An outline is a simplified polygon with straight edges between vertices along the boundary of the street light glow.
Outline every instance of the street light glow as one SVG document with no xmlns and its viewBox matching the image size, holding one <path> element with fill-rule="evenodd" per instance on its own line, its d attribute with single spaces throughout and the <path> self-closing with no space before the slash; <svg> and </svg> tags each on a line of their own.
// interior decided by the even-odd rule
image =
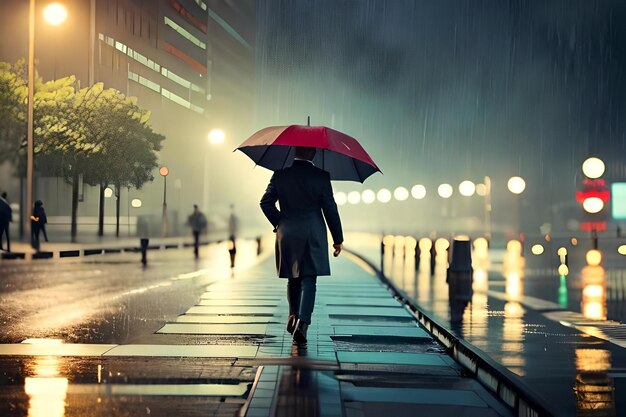
<svg viewBox="0 0 626 417">
<path fill-rule="evenodd" d="M 532 246 L 531 251 L 534 255 L 540 255 L 544 253 L 544 247 L 540 244 L 536 244 Z"/>
<path fill-rule="evenodd" d="M 388 203 L 391 199 L 391 193 L 388 189 L 382 188 L 384 189 L 379 190 L 377 194 L 377 198 L 379 202 L 386 203 Z"/>
<path fill-rule="evenodd" d="M 598 178 L 602 176 L 605 170 L 605 166 L 604 162 L 600 159 L 595 157 L 592 157 L 585 160 L 582 165 L 582 169 L 584 174 L 589 178 L 594 179 Z"/>
<path fill-rule="evenodd" d="M 361 194 L 357 191 L 353 191 L 348 194 L 347 199 L 350 204 L 358 204 L 361 200 Z"/>
<path fill-rule="evenodd" d="M 602 252 L 596 249 L 592 249 L 586 252 L 586 260 L 588 265 L 593 266 L 599 266 L 602 261 Z"/>
<path fill-rule="evenodd" d="M 520 194 L 525 190 L 526 184 L 524 179 L 518 176 L 513 176 L 508 180 L 508 184 L 507 184 L 509 191 L 513 193 L 514 194 Z"/>
<path fill-rule="evenodd" d="M 210 131 L 208 135 L 208 139 L 209 143 L 214 144 L 220 144 L 224 142 L 225 140 L 225 134 L 223 130 L 219 129 L 214 129 Z"/>
<path fill-rule="evenodd" d="M 597 213 L 601 211 L 604 207 L 604 203 L 601 198 L 595 197 L 591 197 L 586 199 L 583 201 L 583 208 L 586 212 L 591 213 Z"/>
<path fill-rule="evenodd" d="M 374 202 L 376 199 L 376 195 L 373 190 L 367 189 L 362 192 L 361 198 L 362 200 L 365 204 L 370 204 Z"/>
<path fill-rule="evenodd" d="M 476 189 L 476 185 L 471 181 L 467 180 L 462 182 L 461 182 L 459 186 L 459 191 L 461 195 L 468 197 L 472 196 L 475 193 Z"/>
<path fill-rule="evenodd" d="M 43 12 L 45 21 L 53 26 L 57 26 L 63 23 L 66 19 L 68 14 L 66 8 L 61 4 L 55 2 L 45 7 Z"/>
<path fill-rule="evenodd" d="M 418 199 L 423 199 L 426 195 L 426 189 L 423 185 L 419 184 L 416 185 L 411 188 L 411 194 L 413 198 Z"/>
<path fill-rule="evenodd" d="M 109 198 L 112 197 L 113 193 L 113 190 L 111 188 L 107 187 L 104 191 L 104 196 L 105 198 Z"/>
<path fill-rule="evenodd" d="M 160 166 L 159 172 L 161 176 L 165 177 L 169 174 L 169 170 L 167 166 L 162 166 L 161 168 Z"/>
<path fill-rule="evenodd" d="M 477 195 L 482 197 L 486 196 L 487 192 L 487 188 L 485 184 L 484 184 L 481 183 L 476 185 L 476 193 Z"/>
<path fill-rule="evenodd" d="M 134 208 L 138 208 L 142 206 L 142 202 L 141 200 L 136 198 L 131 201 L 131 206 Z"/>
<path fill-rule="evenodd" d="M 626 244 L 624 245 L 620 245 L 617 250 L 620 255 L 622 255 L 626 256 Z"/>
<path fill-rule="evenodd" d="M 394 198 L 399 201 L 405 201 L 409 196 L 409 191 L 404 187 L 397 187 L 394 191 Z"/>
<path fill-rule="evenodd" d="M 438 188 L 438 195 L 443 198 L 446 199 L 451 197 L 453 193 L 453 187 L 449 184 L 440 184 Z"/>
<path fill-rule="evenodd" d="M 335 201 L 337 205 L 344 205 L 347 201 L 347 197 L 345 193 L 343 192 L 338 192 L 334 194 Z"/>
</svg>

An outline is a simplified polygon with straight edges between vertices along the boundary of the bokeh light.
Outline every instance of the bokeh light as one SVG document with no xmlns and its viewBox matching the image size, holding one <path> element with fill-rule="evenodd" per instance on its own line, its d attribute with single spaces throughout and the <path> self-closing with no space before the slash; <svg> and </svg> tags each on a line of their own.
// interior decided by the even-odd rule
<svg viewBox="0 0 626 417">
<path fill-rule="evenodd" d="M 62 4 L 55 2 L 45 7 L 43 12 L 45 21 L 54 26 L 57 26 L 63 23 L 67 18 L 68 13 L 66 8 Z"/>
<path fill-rule="evenodd" d="M 531 247 L 531 251 L 533 254 L 538 256 L 539 255 L 543 254 L 545 249 L 544 249 L 543 245 L 539 244 L 536 244 Z"/>
<path fill-rule="evenodd" d="M 377 198 L 379 202 L 386 203 L 390 201 L 392 196 L 390 191 L 388 189 L 382 188 L 384 189 L 379 190 L 377 194 Z"/>
<path fill-rule="evenodd" d="M 446 199 L 451 197 L 453 193 L 453 187 L 449 184 L 445 183 L 438 186 L 438 195 L 441 197 Z"/>
<path fill-rule="evenodd" d="M 219 129 L 212 129 L 208 134 L 208 139 L 209 143 L 214 144 L 214 145 L 223 143 L 225 140 L 225 134 L 223 130 Z"/>
<path fill-rule="evenodd" d="M 334 197 L 335 201 L 338 205 L 342 205 L 346 204 L 347 200 L 347 197 L 345 193 L 343 192 L 338 192 L 334 194 Z"/>
<path fill-rule="evenodd" d="M 476 185 L 471 181 L 467 180 L 462 182 L 461 182 L 459 186 L 459 191 L 461 195 L 468 197 L 473 196 L 476 190 Z"/>
<path fill-rule="evenodd" d="M 113 193 L 113 190 L 111 188 L 107 187 L 104 191 L 104 196 L 105 198 L 109 198 L 112 197 Z"/>
<path fill-rule="evenodd" d="M 134 208 L 138 208 L 142 206 L 142 202 L 141 200 L 136 198 L 131 201 L 131 206 Z"/>
<path fill-rule="evenodd" d="M 422 254 L 426 253 L 431 251 L 432 245 L 432 241 L 428 238 L 421 238 L 418 243 L 420 250 Z"/>
<path fill-rule="evenodd" d="M 524 191 L 526 187 L 526 183 L 524 179 L 518 176 L 512 176 L 508 181 L 507 186 L 510 192 L 514 194 L 520 194 Z"/>
<path fill-rule="evenodd" d="M 586 198 L 583 202 L 583 208 L 586 212 L 591 213 L 597 213 L 601 211 L 604 207 L 604 203 L 601 198 L 595 197 L 588 197 L 590 198 Z"/>
<path fill-rule="evenodd" d="M 423 185 L 419 184 L 412 186 L 411 193 L 412 197 L 419 200 L 419 199 L 423 199 L 426 195 L 426 189 Z"/>
<path fill-rule="evenodd" d="M 626 256 L 626 245 L 620 245 L 617 250 L 620 255 L 622 255 Z"/>
<path fill-rule="evenodd" d="M 347 196 L 347 199 L 350 204 L 358 204 L 361 200 L 361 193 L 357 191 L 351 191 L 353 192 L 349 192 Z"/>
<path fill-rule="evenodd" d="M 602 254 L 599 250 L 595 249 L 590 249 L 586 254 L 586 261 L 588 265 L 593 266 L 599 266 L 602 261 Z"/>
<path fill-rule="evenodd" d="M 485 184 L 484 184 L 481 183 L 476 185 L 476 194 L 480 196 L 486 196 L 487 192 L 487 188 Z"/>
<path fill-rule="evenodd" d="M 569 269 L 567 265 L 563 264 L 561 264 L 558 268 L 558 274 L 562 276 L 567 276 L 569 273 Z"/>
<path fill-rule="evenodd" d="M 602 176 L 605 170 L 605 166 L 604 162 L 600 159 L 596 157 L 591 157 L 584 161 L 582 165 L 582 169 L 584 174 L 589 178 L 594 179 L 598 178 Z"/>
<path fill-rule="evenodd" d="M 394 198 L 399 201 L 405 201 L 409 196 L 409 191 L 404 187 L 397 187 L 394 191 Z"/>
<path fill-rule="evenodd" d="M 376 195 L 373 190 L 367 189 L 362 192 L 361 197 L 362 201 L 366 204 L 370 204 L 374 202 L 376 199 Z"/>
</svg>

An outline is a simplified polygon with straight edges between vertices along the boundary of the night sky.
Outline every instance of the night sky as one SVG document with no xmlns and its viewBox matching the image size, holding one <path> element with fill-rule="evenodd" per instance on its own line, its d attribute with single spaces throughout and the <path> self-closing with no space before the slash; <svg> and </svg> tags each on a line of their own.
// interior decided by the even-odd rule
<svg viewBox="0 0 626 417">
<path fill-rule="evenodd" d="M 258 4 L 259 125 L 306 123 L 306 115 L 311 115 L 313 124 L 331 125 L 361 140 L 386 175 L 371 178 L 366 185 L 373 189 L 420 183 L 433 186 L 446 181 L 455 186 L 465 178 L 479 182 L 485 174 L 494 177 L 494 187 L 503 187 L 510 175 L 521 175 L 528 180 L 528 199 L 542 201 L 549 197 L 553 203 L 573 199 L 573 193 L 581 178 L 580 165 L 588 155 L 598 155 L 607 162 L 607 177 L 623 180 L 626 149 L 624 114 L 626 97 L 624 74 L 626 62 L 626 3 L 618 1 L 562 0 L 539 1 L 461 0 L 426 1 L 404 0 L 315 1 L 261 0 Z M 362 187 L 341 183 L 335 188 L 347 191 Z"/>
</svg>

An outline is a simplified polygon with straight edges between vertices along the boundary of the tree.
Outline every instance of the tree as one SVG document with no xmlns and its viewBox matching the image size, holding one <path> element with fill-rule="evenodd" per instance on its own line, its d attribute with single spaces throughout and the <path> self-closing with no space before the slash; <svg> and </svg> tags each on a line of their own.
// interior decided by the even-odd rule
<svg viewBox="0 0 626 417">
<path fill-rule="evenodd" d="M 72 241 L 75 241 L 77 230 L 78 185 L 81 174 L 86 184 L 100 186 L 100 235 L 103 227 L 104 199 L 104 188 L 110 184 L 115 185 L 117 198 L 117 230 L 119 235 L 119 190 L 125 186 L 141 187 L 145 182 L 153 180 L 152 171 L 157 165 L 157 154 L 165 137 L 154 132 L 148 124 L 151 112 L 138 108 L 136 98 L 127 96 L 114 89 L 104 89 L 102 82 L 77 91 L 75 77 L 71 76 L 47 82 L 36 79 L 34 102 L 34 152 L 37 156 L 37 168 L 45 174 L 63 177 L 72 187 L 72 222 L 71 231 Z M 22 154 L 17 165 L 23 177 L 25 157 L 27 86 L 25 64 L 19 60 L 15 65 L 0 62 L 0 162 Z"/>
</svg>

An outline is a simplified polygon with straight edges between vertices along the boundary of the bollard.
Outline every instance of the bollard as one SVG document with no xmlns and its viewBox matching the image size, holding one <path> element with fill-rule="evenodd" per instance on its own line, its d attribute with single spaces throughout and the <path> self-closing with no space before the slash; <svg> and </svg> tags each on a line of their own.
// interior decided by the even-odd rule
<svg viewBox="0 0 626 417">
<path fill-rule="evenodd" d="M 261 241 L 261 237 L 259 236 L 256 237 L 257 251 L 257 256 L 259 256 L 261 254 L 262 250 Z"/>
<path fill-rule="evenodd" d="M 419 239 L 416 239 L 417 243 L 415 249 L 415 270 L 419 270 L 420 265 L 421 249 L 419 246 Z"/>
<path fill-rule="evenodd" d="M 149 239 L 147 238 L 141 238 L 140 240 L 141 258 L 141 262 L 145 267 L 147 264 L 147 251 L 149 243 Z"/>
<path fill-rule="evenodd" d="M 469 239 L 465 240 L 458 240 L 454 239 L 452 247 L 451 259 L 447 274 L 447 280 L 449 287 L 449 299 L 451 322 L 461 322 L 463 311 L 467 305 L 471 300 L 473 294 L 472 285 L 472 272 L 471 243 Z"/>
</svg>

